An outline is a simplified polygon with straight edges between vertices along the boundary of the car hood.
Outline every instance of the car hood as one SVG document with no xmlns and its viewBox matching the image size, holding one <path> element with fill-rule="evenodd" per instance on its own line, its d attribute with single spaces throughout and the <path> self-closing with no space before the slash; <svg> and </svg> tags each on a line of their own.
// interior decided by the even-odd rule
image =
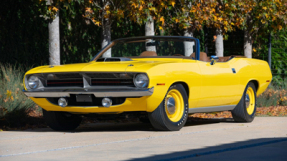
<svg viewBox="0 0 287 161">
<path fill-rule="evenodd" d="M 178 59 L 174 59 L 168 58 L 170 59 L 152 60 L 135 60 L 131 61 L 115 62 L 94 62 L 94 61 L 87 63 L 70 64 L 64 65 L 44 66 L 38 67 L 33 69 L 25 74 L 42 73 L 71 72 L 144 72 L 153 67 L 154 66 L 161 64 L 170 63 L 182 62 L 182 59 L 176 58 Z"/>
</svg>

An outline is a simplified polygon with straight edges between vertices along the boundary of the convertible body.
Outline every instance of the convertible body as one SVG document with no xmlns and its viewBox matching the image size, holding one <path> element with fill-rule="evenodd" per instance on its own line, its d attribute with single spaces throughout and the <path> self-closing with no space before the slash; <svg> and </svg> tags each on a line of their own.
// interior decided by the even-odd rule
<svg viewBox="0 0 287 161">
<path fill-rule="evenodd" d="M 198 39 L 186 37 L 154 37 L 140 37 L 125 39 L 120 39 L 113 42 L 95 56 L 90 62 L 86 63 L 51 66 L 43 66 L 32 69 L 25 74 L 24 79 L 25 88 L 24 93 L 46 111 L 55 111 L 68 112 L 74 114 L 84 114 L 93 113 L 104 114 L 111 113 L 115 114 L 138 111 L 153 113 L 161 104 L 165 102 L 173 85 L 179 85 L 184 88 L 187 101 L 182 102 L 184 108 L 186 107 L 187 111 L 183 110 L 182 114 L 190 113 L 234 110 L 241 100 L 249 83 L 252 83 L 255 88 L 255 98 L 263 92 L 268 86 L 272 78 L 269 66 L 266 61 L 235 56 L 211 59 L 204 53 L 199 51 L 199 43 Z M 160 48 L 155 48 L 157 51 L 140 51 L 139 56 L 132 55 L 116 57 L 101 57 L 110 50 L 117 44 L 123 45 L 129 43 L 136 42 L 145 42 L 145 48 L 153 46 L 147 44 L 147 41 L 167 41 L 175 41 L 175 43 L 183 41 L 194 44 L 192 53 L 179 55 L 176 53 L 160 56 L 154 55 Z M 147 81 L 146 85 L 142 87 L 135 83 L 138 75 L 142 76 L 143 81 Z M 177 107 L 165 105 L 167 111 L 173 114 Z M 171 94 L 169 101 L 175 104 L 180 101 L 175 102 L 177 98 Z M 66 103 L 63 107 L 59 100 L 60 98 L 64 98 Z M 110 100 L 108 107 L 104 103 L 104 97 Z M 37 87 L 33 88 L 33 80 L 39 81 Z M 176 119 L 170 122 L 177 122 L 181 119 Z"/>
</svg>

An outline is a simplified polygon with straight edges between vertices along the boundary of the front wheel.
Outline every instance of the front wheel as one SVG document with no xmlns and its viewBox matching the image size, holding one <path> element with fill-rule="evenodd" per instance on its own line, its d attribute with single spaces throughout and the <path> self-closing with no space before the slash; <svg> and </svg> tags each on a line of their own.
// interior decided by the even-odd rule
<svg viewBox="0 0 287 161">
<path fill-rule="evenodd" d="M 254 119 L 256 111 L 256 89 L 254 83 L 250 82 L 249 82 L 245 89 L 245 90 L 241 99 L 237 106 L 236 106 L 234 110 L 231 111 L 234 121 L 239 122 L 252 122 Z"/>
<path fill-rule="evenodd" d="M 188 116 L 188 98 L 186 92 L 184 88 L 181 84 L 175 84 L 170 87 L 164 99 L 161 103 L 157 108 L 157 109 L 150 113 L 148 113 L 148 117 L 153 127 L 158 130 L 173 131 L 177 131 L 181 129 L 183 127 L 187 120 Z"/>
<path fill-rule="evenodd" d="M 76 129 L 80 124 L 82 120 L 82 118 L 78 115 L 68 113 L 64 112 L 51 111 L 47 111 L 43 109 L 43 115 L 46 122 L 51 129 L 58 131 L 70 131 Z"/>
</svg>

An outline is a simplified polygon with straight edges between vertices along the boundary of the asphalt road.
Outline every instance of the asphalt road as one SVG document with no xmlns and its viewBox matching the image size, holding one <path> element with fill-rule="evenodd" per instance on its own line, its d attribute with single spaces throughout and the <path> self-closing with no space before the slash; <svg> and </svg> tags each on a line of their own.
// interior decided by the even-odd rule
<svg viewBox="0 0 287 161">
<path fill-rule="evenodd" d="M 21 131 L 8 131 L 0 132 L 0 161 L 10 160 L 19 161 L 27 160 L 31 161 L 46 160 L 133 160 L 209 160 L 241 160 L 270 160 L 274 161 L 278 160 L 287 161 L 287 117 L 258 117 L 251 123 L 235 123 L 229 120 L 219 119 L 204 121 L 188 122 L 184 128 L 177 132 L 166 132 L 154 131 L 150 125 L 141 123 L 117 123 L 91 124 L 80 127 L 76 132 L 68 133 L 51 131 L 49 128 Z"/>
</svg>

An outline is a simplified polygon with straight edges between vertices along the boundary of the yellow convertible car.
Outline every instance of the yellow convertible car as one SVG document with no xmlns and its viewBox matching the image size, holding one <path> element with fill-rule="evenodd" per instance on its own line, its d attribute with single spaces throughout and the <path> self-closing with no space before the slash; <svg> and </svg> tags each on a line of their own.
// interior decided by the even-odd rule
<svg viewBox="0 0 287 161">
<path fill-rule="evenodd" d="M 180 130 L 186 122 L 189 114 L 205 112 L 231 111 L 235 122 L 253 122 L 256 110 L 256 97 L 262 93 L 268 86 L 272 78 L 272 74 L 268 65 L 265 61 L 237 56 L 220 57 L 212 56 L 208 57 L 205 52 L 200 52 L 199 40 L 191 37 L 173 36 L 147 36 L 145 37 L 138 37 L 118 39 L 113 41 L 99 52 L 90 62 L 86 63 L 51 66 L 42 66 L 29 70 L 24 77 L 24 93 L 43 109 L 43 115 L 48 125 L 55 130 L 72 130 L 78 127 L 84 114 L 94 114 L 98 115 L 132 113 L 145 114 L 154 128 L 158 130 L 168 130 L 173 131 Z"/>
</svg>

